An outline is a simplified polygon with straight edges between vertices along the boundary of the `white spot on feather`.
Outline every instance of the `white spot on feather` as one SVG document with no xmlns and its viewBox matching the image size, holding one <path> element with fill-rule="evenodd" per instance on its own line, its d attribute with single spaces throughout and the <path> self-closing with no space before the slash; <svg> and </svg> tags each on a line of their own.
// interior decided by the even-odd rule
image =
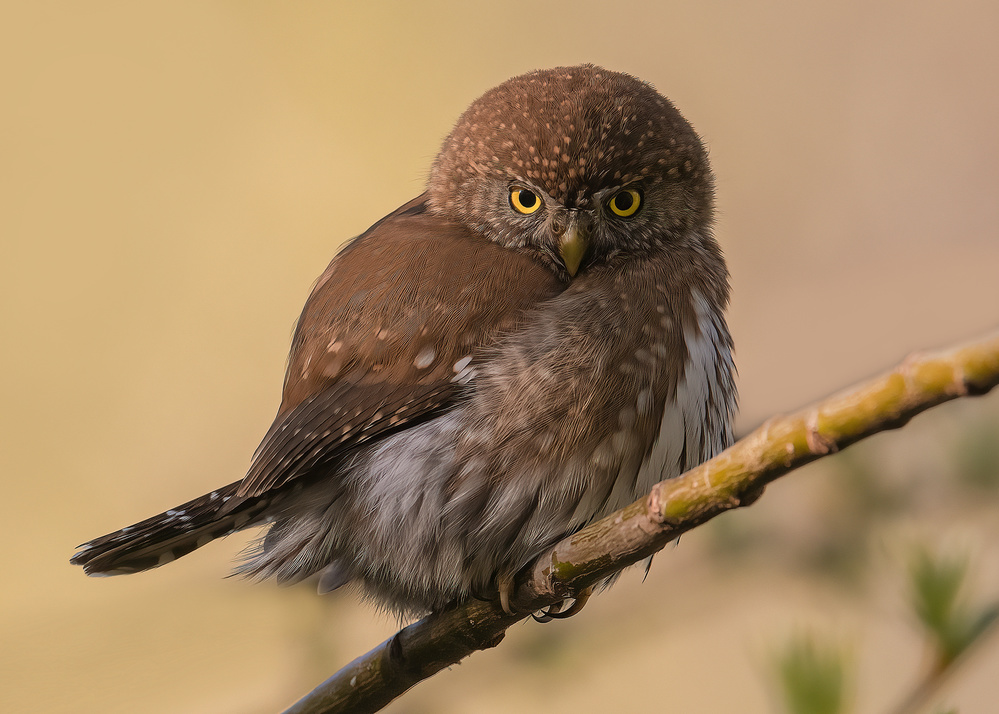
<svg viewBox="0 0 999 714">
<path fill-rule="evenodd" d="M 653 404 L 653 394 L 651 389 L 643 389 L 638 394 L 636 398 L 636 411 L 638 416 L 650 416 Z"/>
<path fill-rule="evenodd" d="M 454 363 L 453 368 L 456 374 L 451 381 L 452 383 L 466 384 L 472 380 L 477 374 L 477 369 L 470 366 L 472 360 L 472 356 L 466 356 Z"/>
<path fill-rule="evenodd" d="M 414 366 L 419 369 L 424 369 L 430 366 L 436 358 L 435 350 L 432 347 L 428 346 L 422 349 L 417 355 L 414 361 Z"/>
</svg>

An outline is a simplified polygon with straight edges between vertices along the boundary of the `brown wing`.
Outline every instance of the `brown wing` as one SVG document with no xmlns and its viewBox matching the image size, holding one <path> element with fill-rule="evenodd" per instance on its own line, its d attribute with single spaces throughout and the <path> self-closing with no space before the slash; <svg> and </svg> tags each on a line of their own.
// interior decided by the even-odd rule
<svg viewBox="0 0 999 714">
<path fill-rule="evenodd" d="M 259 496 L 337 459 L 356 446 L 448 409 L 460 394 L 484 348 L 492 344 L 498 334 L 514 327 L 524 312 L 566 287 L 552 272 L 524 254 L 501 247 L 464 227 L 428 214 L 422 195 L 382 220 L 339 252 L 320 278 L 305 307 L 295 333 L 281 407 L 237 492 L 243 499 Z"/>
</svg>

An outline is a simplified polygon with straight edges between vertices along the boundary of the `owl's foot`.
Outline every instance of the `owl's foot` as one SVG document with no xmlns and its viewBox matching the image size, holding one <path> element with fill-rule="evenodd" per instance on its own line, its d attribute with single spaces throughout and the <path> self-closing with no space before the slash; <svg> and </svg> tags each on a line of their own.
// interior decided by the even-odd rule
<svg viewBox="0 0 999 714">
<path fill-rule="evenodd" d="M 581 611 L 591 596 L 593 591 L 593 587 L 587 587 L 576 594 L 572 604 L 567 609 L 563 610 L 564 602 L 557 603 L 542 611 L 531 616 L 538 622 L 543 623 L 552 621 L 554 619 L 565 619 L 571 617 Z"/>
<path fill-rule="evenodd" d="M 576 593 L 571 605 L 566 609 L 562 609 L 566 601 L 553 604 L 546 609 L 531 615 L 538 622 L 549 622 L 554 619 L 565 619 L 571 617 L 581 611 L 593 593 L 593 587 L 588 587 Z M 511 606 L 511 598 L 514 588 L 514 575 L 499 574 L 496 581 L 499 593 L 500 605 L 504 612 L 511 615 L 515 614 Z"/>
</svg>

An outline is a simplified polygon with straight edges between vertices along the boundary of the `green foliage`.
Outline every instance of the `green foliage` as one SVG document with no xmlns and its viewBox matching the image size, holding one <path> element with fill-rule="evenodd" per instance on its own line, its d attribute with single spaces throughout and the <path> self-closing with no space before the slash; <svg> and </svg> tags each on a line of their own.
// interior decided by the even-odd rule
<svg viewBox="0 0 999 714">
<path fill-rule="evenodd" d="M 921 712 L 944 678 L 955 666 L 960 657 L 999 620 L 999 600 L 980 607 L 969 604 L 964 593 L 969 572 L 969 558 L 964 554 L 939 554 L 924 545 L 912 548 L 909 565 L 910 603 L 931 654 L 931 665 L 896 712 Z M 789 714 L 842 714 L 846 707 L 848 675 L 848 658 L 840 648 L 818 642 L 812 636 L 799 634 L 793 637 L 773 660 L 785 711 Z M 957 714 L 956 709 L 938 709 L 939 714 Z"/>
<path fill-rule="evenodd" d="M 910 560 L 910 584 L 913 609 L 930 642 L 934 658 L 934 668 L 938 671 L 945 670 L 982 635 L 999 616 L 999 601 L 984 607 L 976 608 L 966 603 L 962 597 L 962 590 L 968 574 L 968 558 L 964 555 L 939 556 L 923 546 L 914 549 Z"/>
<path fill-rule="evenodd" d="M 817 642 L 810 634 L 799 633 L 791 638 L 782 650 L 773 658 L 784 707 L 788 714 L 842 714 L 845 710 L 848 658 L 843 649 Z"/>
</svg>

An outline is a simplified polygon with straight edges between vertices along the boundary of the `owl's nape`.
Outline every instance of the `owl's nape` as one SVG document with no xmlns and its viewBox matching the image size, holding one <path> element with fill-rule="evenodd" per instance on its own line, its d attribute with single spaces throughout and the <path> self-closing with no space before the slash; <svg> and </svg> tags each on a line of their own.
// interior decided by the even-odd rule
<svg viewBox="0 0 999 714">
<path fill-rule="evenodd" d="M 356 581 L 377 603 L 411 616 L 486 592 L 508 608 L 516 574 L 556 541 L 641 497 L 655 484 L 707 459 L 729 444 L 736 400 L 730 339 L 724 315 L 728 297 L 727 269 L 711 232 L 713 179 L 701 141 L 669 101 L 638 79 L 588 65 L 535 72 L 511 79 L 474 101 L 445 140 L 423 194 L 382 219 L 340 251 L 317 282 L 296 328 L 280 409 L 243 480 L 83 546 L 73 559 L 91 574 L 119 574 L 157 567 L 235 529 L 270 526 L 253 554 L 237 569 L 248 576 L 290 582 L 316 577 L 323 592 Z M 542 620 L 574 613 L 590 593 L 579 593 L 575 606 L 547 610 Z"/>
</svg>

